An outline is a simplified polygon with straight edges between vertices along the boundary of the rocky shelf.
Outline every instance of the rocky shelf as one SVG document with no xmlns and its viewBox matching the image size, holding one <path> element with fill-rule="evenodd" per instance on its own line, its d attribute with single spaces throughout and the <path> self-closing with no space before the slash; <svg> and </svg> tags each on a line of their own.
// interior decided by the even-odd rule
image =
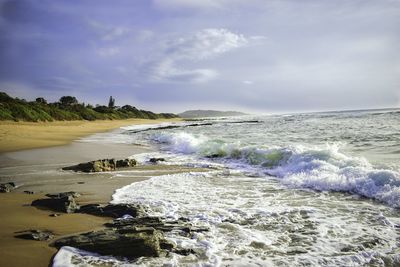
<svg viewBox="0 0 400 267">
<path fill-rule="evenodd" d="M 80 206 L 75 199 L 81 195 L 75 192 L 63 192 L 56 194 L 47 194 L 47 198 L 39 199 L 32 202 L 32 206 L 48 209 L 54 211 L 68 213 L 83 213 L 100 216 L 115 218 L 104 225 L 104 229 L 62 237 L 53 241 L 50 245 L 57 248 L 65 246 L 69 246 L 95 253 L 120 258 L 135 259 L 142 256 L 149 257 L 156 257 L 165 255 L 171 252 L 184 255 L 197 253 L 190 249 L 177 248 L 176 245 L 166 240 L 164 234 L 172 231 L 184 237 L 191 238 L 194 233 L 208 231 L 208 229 L 194 226 L 190 223 L 188 219 L 182 218 L 175 220 L 168 220 L 162 217 L 155 217 L 147 216 L 145 207 L 137 204 L 89 204 Z M 21 232 L 17 237 L 31 239 L 41 241 L 53 238 L 52 233 L 47 231 L 30 230 Z"/>
</svg>

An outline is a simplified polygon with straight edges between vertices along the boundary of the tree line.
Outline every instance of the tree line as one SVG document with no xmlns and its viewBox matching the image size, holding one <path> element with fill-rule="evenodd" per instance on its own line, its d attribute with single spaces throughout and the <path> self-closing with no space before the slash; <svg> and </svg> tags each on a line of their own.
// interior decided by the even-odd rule
<svg viewBox="0 0 400 267">
<path fill-rule="evenodd" d="M 177 115 L 170 113 L 155 113 L 150 111 L 142 110 L 130 105 L 125 105 L 121 107 L 115 105 L 115 100 L 111 95 L 110 97 L 108 105 L 97 105 L 93 106 L 89 104 L 81 103 L 73 96 L 63 96 L 56 102 L 50 103 L 42 97 L 35 98 L 35 101 L 29 101 L 22 99 L 11 97 L 4 92 L 0 92 L 0 120 L 27 121 L 34 121 L 32 122 L 43 121 L 72 120 L 112 120 L 117 119 L 140 118 L 147 119 L 170 118 L 178 117 Z"/>
</svg>

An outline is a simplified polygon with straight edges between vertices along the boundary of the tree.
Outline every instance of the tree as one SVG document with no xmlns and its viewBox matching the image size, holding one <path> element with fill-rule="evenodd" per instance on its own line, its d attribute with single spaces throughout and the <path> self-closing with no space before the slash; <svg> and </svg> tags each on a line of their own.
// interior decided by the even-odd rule
<svg viewBox="0 0 400 267">
<path fill-rule="evenodd" d="M 111 96 L 110 95 L 108 106 L 110 108 L 114 108 L 115 106 L 115 99 Z"/>
<path fill-rule="evenodd" d="M 42 97 L 38 97 L 38 99 L 37 97 L 35 101 L 38 103 L 43 104 L 47 104 L 47 101 Z"/>
<path fill-rule="evenodd" d="M 71 96 L 64 96 L 62 97 L 61 97 L 59 101 L 62 104 L 60 105 L 69 106 L 78 104 L 78 100 L 75 97 Z"/>
</svg>

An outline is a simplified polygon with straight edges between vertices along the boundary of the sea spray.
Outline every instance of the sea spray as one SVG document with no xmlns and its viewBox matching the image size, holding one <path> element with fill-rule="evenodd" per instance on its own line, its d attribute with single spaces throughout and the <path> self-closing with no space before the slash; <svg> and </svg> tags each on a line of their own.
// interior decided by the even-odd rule
<svg viewBox="0 0 400 267">
<path fill-rule="evenodd" d="M 215 119 L 202 126 L 159 129 L 122 130 L 119 137 L 154 148 L 156 152 L 138 155 L 139 163 L 148 164 L 149 157 L 164 157 L 166 161 L 159 164 L 211 167 L 209 172 L 196 172 L 157 176 L 145 181 L 126 186 L 116 191 L 113 197 L 113 203 L 140 203 L 147 207 L 148 215 L 162 216 L 167 220 L 185 218 L 193 224 L 209 227 L 210 231 L 184 238 L 170 232 L 167 238 L 181 248 L 193 249 L 197 255 L 183 256 L 172 253 L 166 257 L 154 258 L 142 258 L 132 262 L 118 262 L 117 266 L 157 266 L 161 265 L 178 266 L 305 266 L 400 266 L 399 233 L 400 223 L 399 204 L 400 138 L 399 113 L 382 111 L 383 112 L 351 112 L 279 115 L 250 118 L 260 123 L 245 123 L 249 118 L 238 123 L 224 119 Z M 71 254 L 74 261 L 87 257 L 78 251 Z M 91 260 L 102 261 L 101 257 L 92 256 Z M 107 141 L 114 140 L 107 136 Z"/>
<path fill-rule="evenodd" d="M 172 152 L 184 154 L 194 154 L 203 159 L 208 158 L 225 163 L 229 166 L 235 163 L 243 163 L 253 167 L 260 168 L 264 173 L 281 178 L 281 182 L 288 186 L 300 188 L 308 188 L 318 190 L 336 191 L 352 193 L 382 201 L 394 207 L 400 207 L 400 172 L 392 170 L 374 168 L 364 157 L 351 157 L 339 152 L 340 146 L 336 144 L 310 147 L 302 145 L 282 148 L 262 148 L 247 146 L 243 146 L 238 142 L 231 144 L 218 140 L 212 140 L 203 135 L 195 135 L 183 132 L 173 133 L 162 132 L 151 136 L 151 140 L 162 144 L 164 149 Z"/>
</svg>

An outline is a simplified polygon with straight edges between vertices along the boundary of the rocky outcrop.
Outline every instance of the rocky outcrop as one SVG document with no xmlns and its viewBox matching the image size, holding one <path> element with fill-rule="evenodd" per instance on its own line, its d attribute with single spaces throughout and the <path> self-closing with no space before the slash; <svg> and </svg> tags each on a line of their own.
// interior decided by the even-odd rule
<svg viewBox="0 0 400 267">
<path fill-rule="evenodd" d="M 49 198 L 39 199 L 35 200 L 30 204 L 33 206 L 39 207 L 56 211 L 68 213 L 73 213 L 77 211 L 80 207 L 75 201 L 74 194 L 78 194 L 74 192 L 64 192 L 66 193 L 52 194 L 48 194 Z"/>
<path fill-rule="evenodd" d="M 51 245 L 57 248 L 65 246 L 69 246 L 103 255 L 132 259 L 140 257 L 155 257 L 172 252 L 184 255 L 195 254 L 196 252 L 191 249 L 179 248 L 164 238 L 164 234 L 168 232 L 172 232 L 187 238 L 193 238 L 193 233 L 208 231 L 207 228 L 193 226 L 188 219 L 183 218 L 173 221 L 160 217 L 151 217 L 147 216 L 146 210 L 143 206 L 136 204 L 91 204 L 80 206 L 76 203 L 74 198 L 80 195 L 75 192 L 63 192 L 54 194 L 46 194 L 48 198 L 40 199 L 33 201 L 31 205 L 68 213 L 78 212 L 82 213 L 115 218 L 114 220 L 104 225 L 104 229 L 82 233 L 61 238 L 54 241 Z M 36 240 L 47 240 L 53 237 L 52 233 L 43 231 L 33 230 L 19 233 L 15 237 Z M 53 214 L 49 216 L 57 216 L 60 214 Z"/>
<path fill-rule="evenodd" d="M 150 163 L 154 163 L 163 162 L 166 160 L 163 158 L 150 158 L 149 161 Z"/>
<path fill-rule="evenodd" d="M 55 241 L 52 245 L 57 248 L 64 246 L 70 246 L 103 255 L 109 255 L 129 258 L 132 259 L 144 256 L 151 257 L 159 256 L 161 252 L 161 243 L 165 243 L 162 233 L 152 228 L 141 228 L 132 227 L 128 228 L 108 228 L 103 230 L 95 231 L 73 236 L 62 238 Z"/>
<path fill-rule="evenodd" d="M 55 199 L 67 197 L 72 196 L 73 198 L 77 198 L 81 196 L 79 193 L 72 191 L 68 191 L 70 192 L 65 192 L 50 194 L 46 194 L 47 197 L 51 198 L 55 198 Z"/>
<path fill-rule="evenodd" d="M 133 217 L 139 217 L 144 216 L 145 212 L 144 208 L 143 207 L 138 205 L 122 204 L 110 204 L 106 205 L 102 204 L 89 204 L 87 205 L 81 206 L 79 212 L 82 213 L 90 214 L 98 216 L 103 216 L 108 217 L 117 218 L 121 217 L 125 215 L 129 215 Z"/>
<path fill-rule="evenodd" d="M 190 237 L 193 233 L 204 232 L 210 230 L 207 228 L 197 227 L 192 225 L 183 218 L 178 220 L 172 221 L 166 221 L 159 217 L 141 217 L 137 218 L 131 218 L 120 220 L 118 219 L 111 222 L 105 224 L 105 226 L 115 228 L 119 228 L 132 226 L 139 227 L 149 227 L 153 228 L 162 232 L 170 232 L 172 231 L 179 232 L 181 236 Z"/>
<path fill-rule="evenodd" d="M 121 160 L 117 160 L 116 163 L 116 168 L 120 168 L 133 167 L 137 165 L 137 164 L 136 160 L 132 159 L 125 159 Z"/>
<path fill-rule="evenodd" d="M 174 244 L 168 241 L 164 237 L 164 233 L 173 231 L 183 236 L 191 238 L 192 233 L 208 231 L 207 228 L 194 227 L 184 219 L 166 222 L 160 217 L 133 217 L 126 219 L 116 219 L 109 223 L 105 224 L 106 228 L 102 230 L 94 231 L 59 239 L 53 242 L 52 246 L 59 248 L 63 246 L 70 246 L 103 255 L 107 255 L 132 259 L 144 256 L 149 257 L 154 257 L 171 252 L 177 253 L 183 255 L 195 254 L 196 252 L 190 249 L 177 248 Z"/>
<path fill-rule="evenodd" d="M 7 183 L 0 184 L 0 193 L 6 193 L 10 192 L 16 188 L 15 183 L 11 182 Z"/>
<path fill-rule="evenodd" d="M 54 234 L 50 231 L 46 230 L 27 230 L 25 231 L 17 232 L 15 236 L 17 238 L 30 240 L 43 241 L 47 241 L 54 238 Z"/>
<path fill-rule="evenodd" d="M 84 163 L 81 163 L 77 165 L 61 168 L 64 170 L 70 170 L 78 172 L 86 172 L 88 173 L 93 172 L 97 172 L 114 171 L 119 168 L 123 168 L 132 167 L 136 166 L 137 164 L 136 160 L 132 159 L 114 160 L 116 159 L 103 159 L 101 160 L 97 160 Z"/>
</svg>

